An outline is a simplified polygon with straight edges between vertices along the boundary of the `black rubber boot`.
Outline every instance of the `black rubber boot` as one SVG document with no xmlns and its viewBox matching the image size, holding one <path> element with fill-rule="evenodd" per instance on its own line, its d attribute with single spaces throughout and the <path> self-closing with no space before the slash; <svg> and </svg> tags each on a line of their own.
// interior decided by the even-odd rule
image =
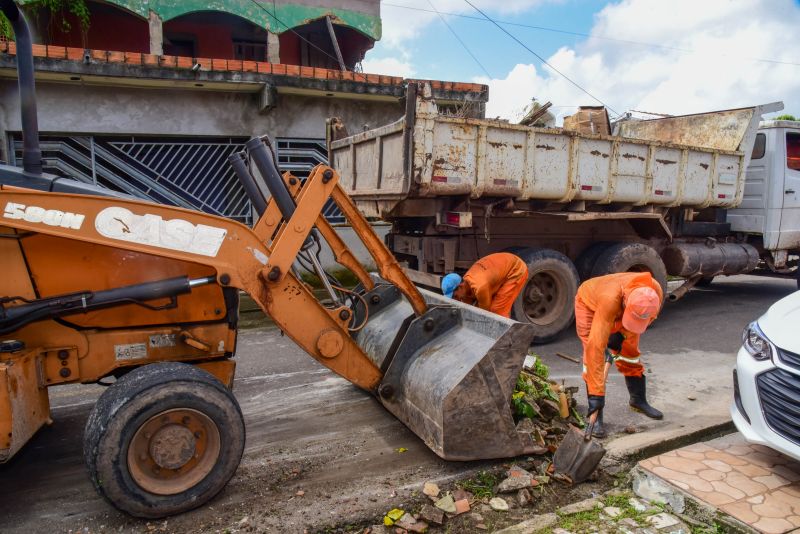
<svg viewBox="0 0 800 534">
<path fill-rule="evenodd" d="M 625 377 L 626 385 L 630 395 L 630 405 L 634 410 L 638 411 L 651 418 L 660 420 L 663 419 L 663 413 L 653 407 L 647 402 L 646 395 L 646 379 L 644 375 L 640 377 Z"/>
<path fill-rule="evenodd" d="M 603 409 L 599 410 L 595 424 L 592 430 L 592 437 L 600 439 L 603 439 L 607 437 L 607 432 L 604 426 L 603 421 Z M 588 419 L 587 422 L 588 425 Z"/>
</svg>

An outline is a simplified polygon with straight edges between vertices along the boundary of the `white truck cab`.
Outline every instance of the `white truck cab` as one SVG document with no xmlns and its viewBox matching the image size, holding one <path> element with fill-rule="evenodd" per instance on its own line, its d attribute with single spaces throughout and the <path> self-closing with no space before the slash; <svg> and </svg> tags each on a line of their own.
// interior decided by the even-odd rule
<svg viewBox="0 0 800 534">
<path fill-rule="evenodd" d="M 744 195 L 740 206 L 727 211 L 727 221 L 731 223 L 731 231 L 763 237 L 763 249 L 770 252 L 773 263 L 770 267 L 779 270 L 785 268 L 790 255 L 797 254 L 800 249 L 800 121 L 773 120 L 761 122 L 746 172 Z"/>
</svg>

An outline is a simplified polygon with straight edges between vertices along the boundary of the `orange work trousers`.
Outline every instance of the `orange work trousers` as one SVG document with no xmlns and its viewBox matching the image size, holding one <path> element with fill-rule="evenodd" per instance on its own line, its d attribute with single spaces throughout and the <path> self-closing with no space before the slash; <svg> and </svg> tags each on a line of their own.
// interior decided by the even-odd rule
<svg viewBox="0 0 800 534">
<path fill-rule="evenodd" d="M 524 287 L 527 282 L 527 276 L 520 276 L 516 278 L 508 280 L 502 284 L 495 294 L 493 295 L 489 311 L 505 317 L 510 318 L 513 304 L 517 297 Z"/>
<path fill-rule="evenodd" d="M 587 349 L 592 324 L 594 317 L 594 312 L 584 304 L 582 300 L 576 296 L 575 305 L 576 330 L 583 346 L 583 378 L 588 384 L 591 380 L 590 376 L 599 376 L 588 371 L 598 366 L 604 367 L 606 359 L 602 358 L 598 361 L 594 351 Z M 630 377 L 641 377 L 644 373 L 644 368 L 639 359 L 638 343 L 639 335 L 627 333 L 622 348 L 615 363 L 618 370 L 622 375 Z M 605 391 L 604 384 L 589 384 L 591 391 Z M 611 334 L 621 331 L 621 324 L 617 323 L 611 327 Z"/>
</svg>

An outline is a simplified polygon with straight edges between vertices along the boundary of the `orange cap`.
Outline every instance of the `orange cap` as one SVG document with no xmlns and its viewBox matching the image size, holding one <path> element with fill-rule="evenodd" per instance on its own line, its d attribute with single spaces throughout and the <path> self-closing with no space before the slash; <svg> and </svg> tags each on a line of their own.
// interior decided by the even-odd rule
<svg viewBox="0 0 800 534">
<path fill-rule="evenodd" d="M 630 292 L 625 302 L 625 307 L 622 318 L 622 326 L 630 332 L 637 334 L 643 333 L 657 313 L 660 307 L 660 299 L 656 291 L 649 287 L 638 287 Z"/>
</svg>

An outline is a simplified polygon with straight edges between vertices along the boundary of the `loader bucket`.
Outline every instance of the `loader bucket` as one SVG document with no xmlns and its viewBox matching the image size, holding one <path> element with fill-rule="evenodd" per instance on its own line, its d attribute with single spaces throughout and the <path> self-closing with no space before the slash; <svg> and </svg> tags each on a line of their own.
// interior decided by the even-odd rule
<svg viewBox="0 0 800 534">
<path fill-rule="evenodd" d="M 358 344 L 385 374 L 378 390 L 379 399 L 386 408 L 416 434 L 442 459 L 460 461 L 509 457 L 532 453 L 539 448 L 528 433 L 517 433 L 511 410 L 511 397 L 526 354 L 534 336 L 534 328 L 420 289 L 429 306 L 428 311 L 417 317 L 395 286 L 379 284 L 364 296 L 369 308 L 365 326 L 355 335 Z M 357 320 L 365 318 L 364 305 L 354 307 Z"/>
</svg>

